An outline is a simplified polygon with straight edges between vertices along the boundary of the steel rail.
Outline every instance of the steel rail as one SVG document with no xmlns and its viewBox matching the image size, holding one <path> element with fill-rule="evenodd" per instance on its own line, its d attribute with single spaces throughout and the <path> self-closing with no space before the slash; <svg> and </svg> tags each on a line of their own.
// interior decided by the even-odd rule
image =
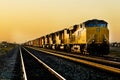
<svg viewBox="0 0 120 80">
<path fill-rule="evenodd" d="M 27 75 L 26 74 L 25 67 L 22 54 L 21 48 L 19 46 L 21 60 L 22 67 L 23 75 L 23 79 L 26 80 L 27 80 Z"/>
<path fill-rule="evenodd" d="M 23 47 L 29 54 L 33 57 L 46 68 L 53 74 L 60 80 L 67 80 L 59 74 L 51 68 L 38 58 L 35 56 L 33 54 Z"/>
</svg>

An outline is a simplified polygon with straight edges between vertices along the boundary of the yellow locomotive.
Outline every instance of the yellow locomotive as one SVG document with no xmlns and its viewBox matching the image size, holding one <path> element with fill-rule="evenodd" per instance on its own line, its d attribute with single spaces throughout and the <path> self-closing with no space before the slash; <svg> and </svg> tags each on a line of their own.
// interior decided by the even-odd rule
<svg viewBox="0 0 120 80">
<path fill-rule="evenodd" d="M 71 30 L 70 31 L 70 44 L 69 46 L 71 47 L 70 51 L 83 53 L 84 54 L 88 53 L 90 54 L 101 55 L 108 54 L 109 52 L 109 31 L 107 26 L 107 22 L 106 22 L 102 20 L 92 19 L 94 20 L 89 20 L 85 22 L 84 22 L 79 26 L 80 25 L 75 25 L 73 29 Z"/>
<path fill-rule="evenodd" d="M 106 21 L 102 20 L 92 19 L 94 20 L 89 20 L 77 25 L 71 26 L 70 28 L 66 28 L 62 30 L 52 33 L 46 35 L 36 39 L 28 42 L 27 44 L 30 44 L 33 46 L 41 47 L 46 48 L 54 49 L 59 50 L 63 50 L 69 52 L 73 52 L 85 54 L 91 54 L 100 55 L 104 55 L 109 53 L 109 31 L 107 25 L 109 24 Z M 34 43 L 32 44 L 30 43 Z"/>
</svg>

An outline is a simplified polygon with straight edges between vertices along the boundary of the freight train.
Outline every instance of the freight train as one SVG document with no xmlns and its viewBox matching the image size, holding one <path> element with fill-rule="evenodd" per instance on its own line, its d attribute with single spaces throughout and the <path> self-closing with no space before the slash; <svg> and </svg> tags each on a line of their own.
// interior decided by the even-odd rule
<svg viewBox="0 0 120 80">
<path fill-rule="evenodd" d="M 56 50 L 60 50 L 68 52 L 73 52 L 83 54 L 100 55 L 107 55 L 109 52 L 109 34 L 108 23 L 105 21 L 104 20 L 92 19 L 93 20 L 89 20 L 84 22 L 80 24 L 74 25 L 68 28 L 66 28 L 62 30 L 48 34 L 46 35 L 33 40 L 26 42 L 25 45 L 39 47 L 43 48 L 47 48 Z"/>
</svg>

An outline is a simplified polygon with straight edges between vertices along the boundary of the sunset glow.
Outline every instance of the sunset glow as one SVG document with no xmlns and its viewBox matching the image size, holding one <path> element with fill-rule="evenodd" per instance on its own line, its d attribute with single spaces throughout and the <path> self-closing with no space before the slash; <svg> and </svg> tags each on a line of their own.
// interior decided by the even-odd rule
<svg viewBox="0 0 120 80">
<path fill-rule="evenodd" d="M 110 35 L 110 42 L 116 41 L 120 41 L 120 36 L 119 38 L 120 32 L 120 0 L 0 0 L 0 42 L 3 41 L 13 42 L 22 43 L 39 37 L 49 33 L 57 31 L 62 29 L 67 28 L 75 24 L 79 24 L 87 20 L 92 19 L 99 19 L 107 21 L 109 25 Z"/>
</svg>

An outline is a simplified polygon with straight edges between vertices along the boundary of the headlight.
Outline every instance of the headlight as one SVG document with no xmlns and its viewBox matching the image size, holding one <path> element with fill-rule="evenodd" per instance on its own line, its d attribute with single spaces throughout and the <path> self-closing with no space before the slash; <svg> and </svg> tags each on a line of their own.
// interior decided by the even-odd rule
<svg viewBox="0 0 120 80">
<path fill-rule="evenodd" d="M 105 40 L 104 40 L 105 42 L 107 41 Z"/>
<path fill-rule="evenodd" d="M 95 42 L 95 40 L 92 40 L 92 42 Z"/>
</svg>

